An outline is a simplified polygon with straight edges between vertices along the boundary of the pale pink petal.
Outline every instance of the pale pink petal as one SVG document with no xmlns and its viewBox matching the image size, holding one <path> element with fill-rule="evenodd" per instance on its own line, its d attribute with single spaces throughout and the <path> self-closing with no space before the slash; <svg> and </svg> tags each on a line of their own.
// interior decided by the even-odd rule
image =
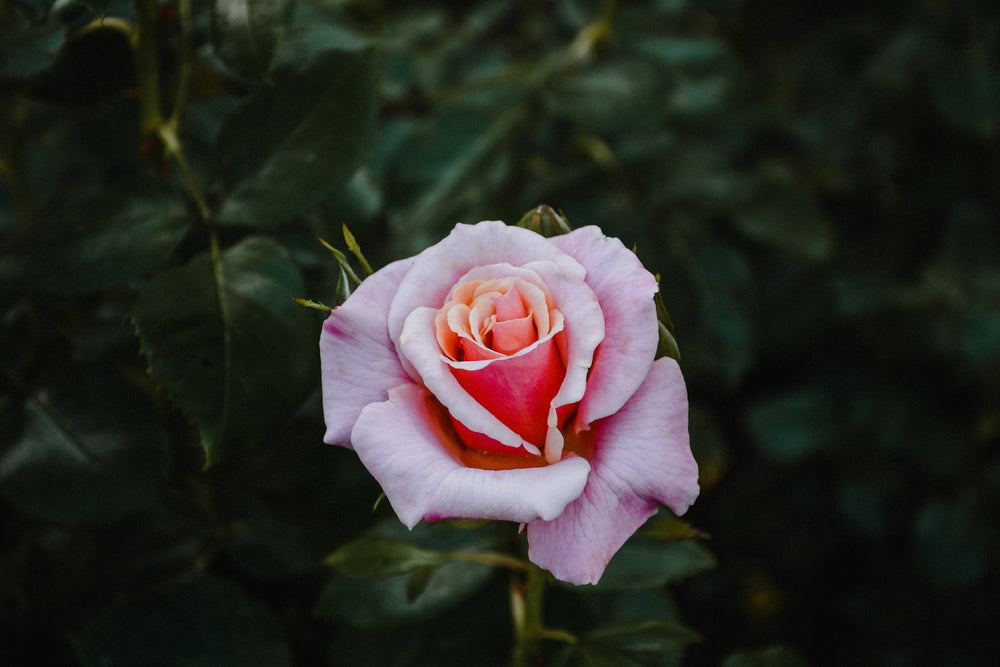
<svg viewBox="0 0 1000 667">
<path fill-rule="evenodd" d="M 595 350 L 606 337 L 605 316 L 597 296 L 589 285 L 589 275 L 585 282 L 563 272 L 549 262 L 531 262 L 524 267 L 538 273 L 550 290 L 555 307 L 564 317 L 566 348 L 564 352 L 566 375 L 559 392 L 552 402 L 552 406 L 556 408 L 575 403 L 581 400 L 590 381 L 588 375 L 594 362 Z"/>
<path fill-rule="evenodd" d="M 533 521 L 526 526 L 529 546 L 529 560 L 551 572 L 555 578 L 576 585 L 598 583 L 609 561 L 633 533 L 658 510 L 657 503 L 617 489 L 592 471 L 584 492 L 555 519 Z"/>
<path fill-rule="evenodd" d="M 335 308 L 324 323 L 320 339 L 322 398 L 326 425 L 325 442 L 350 447 L 350 432 L 363 407 L 369 403 L 384 401 L 389 389 L 410 379 L 400 363 L 394 344 L 389 338 L 386 321 L 390 304 L 401 279 L 412 263 L 412 258 L 390 264 L 367 278 L 342 306 Z"/>
<path fill-rule="evenodd" d="M 684 382 L 678 364 L 670 358 L 662 358 L 653 364 L 643 384 L 619 412 L 593 424 L 594 452 L 591 458 L 592 468 L 585 492 L 556 519 L 531 522 L 527 527 L 530 559 L 561 580 L 574 584 L 597 583 L 611 558 L 631 535 L 663 504 L 679 515 L 685 512 L 698 496 L 697 465 L 690 450 L 687 426 L 688 404 Z"/>
<path fill-rule="evenodd" d="M 658 342 L 658 328 L 653 297 L 657 290 L 655 278 L 642 265 L 638 258 L 617 239 L 605 237 L 597 227 L 585 227 L 551 239 L 552 243 L 574 257 L 587 270 L 587 282 L 599 299 L 606 323 L 606 335 L 599 347 L 587 383 L 587 391 L 580 404 L 575 423 L 577 430 L 586 428 L 590 422 L 616 413 L 641 384 L 654 357 Z"/>
<path fill-rule="evenodd" d="M 590 467 L 585 458 L 567 457 L 555 465 L 508 470 L 485 470 L 463 466 L 450 455 L 442 442 L 442 438 L 454 436 L 443 422 L 443 415 L 423 388 L 410 383 L 391 389 L 388 401 L 369 405 L 362 412 L 352 433 L 352 440 L 361 461 L 379 483 L 401 521 L 411 528 L 420 521 L 447 518 L 495 519 L 526 522 L 557 517 L 583 490 Z"/>
<path fill-rule="evenodd" d="M 439 309 L 444 305 L 450 291 L 472 267 L 503 263 L 520 266 L 532 261 L 552 261 L 565 273 L 584 276 L 583 268 L 573 259 L 543 237 L 526 229 L 507 225 L 499 221 L 485 221 L 474 225 L 458 224 L 445 239 L 416 256 L 413 265 L 400 285 L 389 311 L 388 326 L 390 338 L 396 341 L 402 332 L 404 323 L 409 313 L 419 307 Z"/>
</svg>

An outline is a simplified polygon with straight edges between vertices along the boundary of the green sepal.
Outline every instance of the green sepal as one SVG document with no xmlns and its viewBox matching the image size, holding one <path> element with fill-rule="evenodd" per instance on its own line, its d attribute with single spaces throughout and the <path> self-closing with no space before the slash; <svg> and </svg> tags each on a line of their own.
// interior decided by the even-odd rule
<svg viewBox="0 0 1000 667">
<path fill-rule="evenodd" d="M 709 535 L 703 532 L 684 521 L 673 516 L 662 516 L 649 521 L 636 533 L 642 536 L 661 541 L 670 542 L 694 539 L 708 539 Z"/>
<path fill-rule="evenodd" d="M 372 275 L 374 271 L 368 261 L 364 256 L 356 239 L 344 223 L 342 230 L 345 242 L 351 252 L 358 260 L 367 275 Z"/>
<path fill-rule="evenodd" d="M 675 328 L 673 323 L 663 301 L 661 293 L 657 291 L 654 296 L 654 300 L 656 308 L 658 327 L 658 345 L 656 354 L 656 358 L 669 357 L 680 363 L 681 356 L 675 336 Z M 659 284 L 659 275 L 656 275 L 657 281 Z"/>
<path fill-rule="evenodd" d="M 292 300 L 300 305 L 327 313 L 331 312 L 333 308 L 322 303 L 304 298 L 296 297 Z"/>
</svg>

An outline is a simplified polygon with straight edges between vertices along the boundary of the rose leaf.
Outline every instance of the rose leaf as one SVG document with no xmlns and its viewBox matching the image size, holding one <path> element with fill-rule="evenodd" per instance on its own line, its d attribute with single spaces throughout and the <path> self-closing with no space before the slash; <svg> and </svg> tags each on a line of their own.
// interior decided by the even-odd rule
<svg viewBox="0 0 1000 667">
<path fill-rule="evenodd" d="M 293 297 L 305 291 L 303 280 L 288 251 L 273 241 L 254 236 L 223 252 L 215 263 L 208 253 L 196 257 L 187 265 L 158 275 L 141 291 L 132 315 L 151 374 L 198 427 L 209 465 L 229 446 L 238 443 L 245 446 L 259 441 L 285 420 L 303 399 L 315 380 L 314 321 L 309 312 L 293 302 Z"/>
<path fill-rule="evenodd" d="M 301 71 L 294 74 L 282 85 L 258 88 L 228 120 L 220 133 L 218 149 L 227 197 L 216 216 L 220 223 L 248 225 L 268 229 L 277 227 L 318 202 L 329 192 L 346 184 L 360 164 L 374 132 L 375 110 L 374 57 L 369 53 L 326 52 L 317 56 Z"/>
<path fill-rule="evenodd" d="M 49 521 L 68 526 L 90 526 L 108 523 L 155 507 L 158 501 L 158 486 L 167 464 L 167 441 L 151 406 L 120 382 L 95 370 L 64 368 L 24 403 L 19 430 L 0 459 L 0 488 L 7 499 L 22 511 Z"/>
</svg>

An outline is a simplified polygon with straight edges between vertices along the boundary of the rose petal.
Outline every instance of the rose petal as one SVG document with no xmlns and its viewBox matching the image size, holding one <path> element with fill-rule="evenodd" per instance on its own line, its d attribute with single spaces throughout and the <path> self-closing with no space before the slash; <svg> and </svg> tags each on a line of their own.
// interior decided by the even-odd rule
<svg viewBox="0 0 1000 667">
<path fill-rule="evenodd" d="M 410 270 L 400 284 L 389 311 L 388 324 L 390 339 L 398 340 L 407 316 L 417 307 L 430 307 L 436 310 L 443 306 L 450 291 L 471 268 L 502 263 L 520 266 L 532 261 L 546 260 L 555 263 L 563 273 L 583 277 L 585 273 L 581 265 L 543 237 L 526 229 L 506 225 L 499 221 L 485 221 L 474 225 L 458 224 L 445 239 L 416 256 Z"/>
<path fill-rule="evenodd" d="M 683 514 L 698 495 L 697 465 L 691 453 L 687 428 L 688 403 L 683 378 L 676 362 L 668 357 L 654 363 L 640 388 L 618 413 L 593 424 L 593 445 L 592 468 L 585 491 L 556 519 L 531 522 L 527 527 L 530 560 L 562 580 L 574 584 L 597 583 L 611 558 L 631 535 L 655 512 L 659 503 L 665 504 L 677 514 Z"/>
<path fill-rule="evenodd" d="M 547 336 L 550 326 L 548 316 L 549 310 L 554 307 L 549 289 L 542 277 L 536 272 L 530 269 L 522 267 L 517 267 L 507 263 L 497 263 L 473 268 L 461 277 L 462 285 L 466 281 L 477 283 L 477 287 L 491 281 L 516 278 L 538 288 L 537 291 L 529 288 L 519 291 L 520 296 L 526 301 L 527 308 L 531 311 L 539 337 Z M 583 278 L 582 267 L 573 267 L 571 275 Z M 457 288 L 450 298 L 459 300 Z M 556 272 L 561 270 L 558 265 L 554 265 Z"/>
<path fill-rule="evenodd" d="M 565 320 L 565 330 L 566 348 L 564 352 L 566 375 L 559 392 L 552 402 L 553 407 L 557 408 L 575 403 L 581 400 L 589 383 L 588 374 L 594 361 L 595 351 L 604 339 L 606 334 L 605 318 L 598 298 L 588 283 L 566 274 L 548 262 L 532 262 L 524 266 L 538 273 L 552 293 L 555 307 L 562 313 Z"/>
<path fill-rule="evenodd" d="M 471 430 L 482 433 L 508 447 L 517 448 L 522 446 L 522 438 L 502 423 L 484 407 L 472 399 L 454 376 L 437 344 L 434 323 L 437 313 L 436 309 L 424 307 L 415 310 L 409 314 L 398 340 L 398 347 L 403 358 L 407 359 L 424 386 L 446 407 L 453 416 Z M 486 365 L 489 360 L 469 362 L 460 362 L 464 368 L 476 368 L 475 364 Z"/>
<path fill-rule="evenodd" d="M 571 233 L 551 238 L 552 243 L 572 256 L 584 266 L 587 272 L 587 282 L 599 299 L 606 326 L 606 334 L 597 351 L 587 382 L 586 394 L 581 401 L 575 423 L 577 432 L 593 421 L 615 414 L 642 383 L 655 355 L 658 342 L 658 328 L 653 297 L 657 290 L 655 278 L 642 265 L 638 258 L 617 239 L 604 236 L 598 227 L 579 228 Z"/>
<path fill-rule="evenodd" d="M 530 346 L 512 356 L 493 360 L 481 369 L 466 370 L 461 362 L 449 362 L 455 377 L 472 398 L 527 442 L 540 446 L 545 444 L 548 427 L 547 422 L 551 402 L 562 383 L 564 370 L 554 339 L 554 334 Z M 454 416 L 468 427 L 466 423 L 453 411 Z"/>
<path fill-rule="evenodd" d="M 352 432 L 352 440 L 361 461 L 379 483 L 401 521 L 410 528 L 422 520 L 449 518 L 497 519 L 526 522 L 557 517 L 583 490 L 591 466 L 584 458 L 572 456 L 550 466 L 507 470 L 486 470 L 466 467 L 453 458 L 442 443 L 442 438 L 454 437 L 443 422 L 443 416 L 423 388 L 410 383 L 389 390 L 389 401 L 369 405 L 362 412 Z"/>
<path fill-rule="evenodd" d="M 538 339 L 535 323 L 529 315 L 521 318 L 494 322 L 492 329 L 492 349 L 507 355 L 513 354 L 533 343 Z"/>
<path fill-rule="evenodd" d="M 493 301 L 496 311 L 496 315 L 497 321 L 502 321 L 522 318 L 528 315 L 521 292 L 522 284 L 518 281 L 509 279 L 509 288 L 507 292 L 501 295 Z M 527 292 L 534 287 L 525 285 L 523 289 Z"/>
<path fill-rule="evenodd" d="M 342 306 L 335 308 L 324 323 L 320 338 L 323 408 L 327 429 L 323 441 L 349 447 L 351 430 L 365 404 L 385 401 L 388 390 L 410 379 L 402 367 L 394 344 L 389 338 L 386 321 L 390 304 L 401 279 L 413 263 L 411 258 L 390 264 L 367 278 Z"/>
<path fill-rule="evenodd" d="M 544 287 L 551 296 L 552 306 L 560 311 L 565 319 L 565 334 L 556 340 L 563 344 L 560 350 L 566 369 L 562 385 L 551 403 L 552 407 L 559 408 L 575 404 L 583 398 L 588 384 L 588 373 L 594 360 L 594 352 L 605 337 L 605 319 L 597 296 L 583 279 L 585 273 L 578 270 L 566 271 L 565 266 L 549 261 L 531 261 L 520 267 L 501 264 L 476 267 L 461 277 L 463 281 L 481 280 L 486 281 L 505 276 L 515 276 Z M 562 438 L 556 427 L 560 420 L 551 419 L 544 452 L 549 462 L 558 460 L 562 450 Z"/>
</svg>

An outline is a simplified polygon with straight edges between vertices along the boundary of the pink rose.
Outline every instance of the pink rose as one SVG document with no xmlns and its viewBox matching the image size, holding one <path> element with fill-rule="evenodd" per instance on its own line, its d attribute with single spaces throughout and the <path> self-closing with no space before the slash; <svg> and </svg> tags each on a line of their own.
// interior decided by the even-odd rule
<svg viewBox="0 0 1000 667">
<path fill-rule="evenodd" d="M 622 243 L 589 226 L 551 239 L 495 220 L 457 226 L 446 239 L 412 258 L 392 263 L 368 278 L 325 322 L 320 342 L 326 442 L 352 447 L 382 488 L 401 521 L 410 528 L 422 520 L 475 517 L 525 523 L 531 561 L 573 584 L 596 583 L 616 550 L 663 504 L 681 515 L 698 496 L 697 467 L 688 445 L 686 388 L 677 362 L 666 357 L 654 361 L 658 340 L 654 278 Z"/>
</svg>

